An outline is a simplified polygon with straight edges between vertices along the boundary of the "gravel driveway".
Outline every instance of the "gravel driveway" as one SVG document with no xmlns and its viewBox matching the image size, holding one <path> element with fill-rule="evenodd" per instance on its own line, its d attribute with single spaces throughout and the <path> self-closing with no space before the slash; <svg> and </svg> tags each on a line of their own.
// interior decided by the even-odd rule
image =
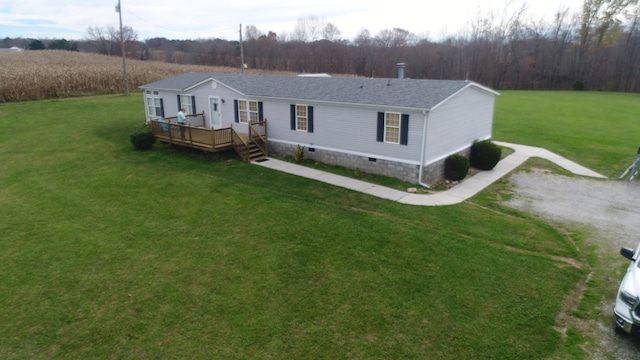
<svg viewBox="0 0 640 360">
<path fill-rule="evenodd" d="M 628 262 L 618 254 L 621 246 L 635 248 L 640 240 L 640 180 L 629 182 L 622 180 L 598 180 L 581 177 L 568 177 L 540 170 L 529 172 L 520 172 L 512 174 L 509 179 L 513 186 L 513 197 L 503 205 L 531 213 L 555 223 L 562 223 L 569 229 L 575 226 L 587 227 L 593 230 L 586 241 L 590 244 L 594 244 L 600 264 L 596 265 L 592 272 L 605 272 L 601 269 L 617 269 Z M 614 333 L 612 328 L 613 317 L 612 313 L 615 300 L 615 292 L 624 272 L 618 271 L 615 278 L 604 274 L 591 274 L 600 279 L 610 288 L 613 295 L 602 304 L 602 318 L 607 318 L 605 322 L 595 320 L 581 328 L 600 340 L 590 358 L 597 359 L 640 359 L 640 337 L 622 336 Z"/>
</svg>

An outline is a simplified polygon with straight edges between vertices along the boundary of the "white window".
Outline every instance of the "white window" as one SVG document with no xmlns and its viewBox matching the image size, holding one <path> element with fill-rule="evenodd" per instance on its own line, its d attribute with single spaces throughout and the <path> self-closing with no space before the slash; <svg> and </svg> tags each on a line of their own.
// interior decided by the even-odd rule
<svg viewBox="0 0 640 360">
<path fill-rule="evenodd" d="M 145 91 L 145 99 L 147 107 L 147 113 L 149 118 L 152 119 L 158 118 L 163 116 L 162 101 L 159 95 L 159 91 Z"/>
<path fill-rule="evenodd" d="M 308 107 L 305 105 L 297 105 L 295 106 L 296 110 L 296 115 L 295 113 L 296 121 L 296 130 L 301 131 L 307 132 L 308 130 Z"/>
<path fill-rule="evenodd" d="M 188 95 L 180 95 L 180 106 L 185 109 L 185 113 L 188 114 L 194 114 L 194 110 L 192 102 L 192 96 Z"/>
<path fill-rule="evenodd" d="M 238 100 L 238 115 L 240 123 L 245 123 L 253 121 L 259 121 L 259 114 L 258 103 L 257 101 L 243 100 Z"/>
<path fill-rule="evenodd" d="M 384 132 L 384 142 L 389 143 L 400 144 L 400 137 L 401 113 L 387 112 L 385 113 Z"/>
</svg>

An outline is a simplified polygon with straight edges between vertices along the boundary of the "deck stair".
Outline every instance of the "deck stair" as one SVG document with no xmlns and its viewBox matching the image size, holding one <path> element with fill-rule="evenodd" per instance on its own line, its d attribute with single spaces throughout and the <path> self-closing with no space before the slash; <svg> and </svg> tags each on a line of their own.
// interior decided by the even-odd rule
<svg viewBox="0 0 640 360">
<path fill-rule="evenodd" d="M 235 146 L 235 150 L 242 159 L 248 162 L 251 162 L 263 159 L 267 157 L 267 155 L 256 143 L 252 141 L 248 141 L 247 143 L 241 145 Z"/>
</svg>

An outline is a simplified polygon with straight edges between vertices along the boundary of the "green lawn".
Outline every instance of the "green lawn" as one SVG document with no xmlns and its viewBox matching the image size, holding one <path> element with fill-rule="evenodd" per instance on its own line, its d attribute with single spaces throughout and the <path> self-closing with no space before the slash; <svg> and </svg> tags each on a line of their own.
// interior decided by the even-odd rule
<svg viewBox="0 0 640 360">
<path fill-rule="evenodd" d="M 518 91 L 503 91 L 497 99 L 494 126 L 494 139 L 523 144 L 543 147 L 576 161 L 611 178 L 618 178 L 634 160 L 640 144 L 640 94 L 629 94 L 598 92 Z"/>
<path fill-rule="evenodd" d="M 502 208 L 492 200 L 505 186 L 499 183 L 483 192 L 474 202 L 444 207 L 418 207 L 399 204 L 230 159 L 214 161 L 202 155 L 159 144 L 147 152 L 134 151 L 127 136 L 143 125 L 144 111 L 142 97 L 105 96 L 0 105 L 0 278 L 0 359 L 66 358 L 170 358 L 379 359 L 402 358 L 457 359 L 535 359 L 579 353 L 579 344 L 564 339 L 554 327 L 565 296 L 586 278 L 587 269 L 571 267 L 556 257 L 587 259 L 582 246 L 556 229 L 524 214 Z M 526 124 L 537 124 L 535 132 L 518 125 L 504 115 L 518 113 L 503 107 L 518 103 L 519 93 L 504 92 L 497 106 L 496 139 L 544 146 L 569 156 L 587 140 L 557 144 L 543 136 L 545 122 L 531 116 Z M 613 126 L 602 126 L 598 146 L 607 149 L 601 157 L 594 150 L 585 165 L 600 164 L 618 156 L 620 170 L 636 154 L 633 142 L 610 149 L 619 132 Z"/>
</svg>

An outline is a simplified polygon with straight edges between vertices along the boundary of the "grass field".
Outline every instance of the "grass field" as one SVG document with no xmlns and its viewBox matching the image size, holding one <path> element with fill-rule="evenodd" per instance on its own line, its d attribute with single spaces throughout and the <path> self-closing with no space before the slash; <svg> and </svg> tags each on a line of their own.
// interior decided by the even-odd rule
<svg viewBox="0 0 640 360">
<path fill-rule="evenodd" d="M 494 127 L 494 139 L 543 147 L 576 161 L 611 178 L 617 178 L 633 161 L 640 146 L 640 94 L 587 92 L 519 91 L 505 91 L 497 99 Z"/>
<path fill-rule="evenodd" d="M 392 358 L 475 359 L 524 359 L 585 357 L 580 346 L 587 340 L 575 329 L 569 329 L 565 338 L 556 329 L 563 301 L 587 275 L 592 252 L 581 241 L 579 233 L 567 235 L 535 218 L 501 207 L 494 199 L 505 194 L 504 184 L 493 185 L 470 202 L 454 206 L 431 208 L 406 206 L 236 161 L 215 161 L 162 144 L 147 152 L 134 151 L 127 137 L 144 122 L 143 98 L 135 97 L 105 96 L 0 105 L 0 234 L 0 359 L 44 358 L 313 358 L 387 359 Z M 586 164 L 606 173 L 608 159 L 616 159 L 619 172 L 635 154 L 634 135 L 620 133 L 615 126 L 597 126 L 600 135 L 573 140 L 569 116 L 561 130 L 551 131 L 558 121 L 530 114 L 525 128 L 520 120 L 528 113 L 523 103 L 559 97 L 556 93 L 538 93 L 525 97 L 506 91 L 499 100 L 495 129 L 496 139 L 548 147 L 565 155 L 590 153 Z M 588 116 L 578 104 L 572 120 L 575 126 Z M 591 102 L 617 100 L 613 94 L 594 94 Z M 557 259 L 570 257 L 585 266 L 577 268 Z M 564 93 L 566 103 L 585 99 Z M 605 147 L 622 139 L 631 146 Z M 614 122 L 631 126 L 623 115 Z M 635 103 L 635 95 L 618 95 Z M 579 149 L 605 148 L 602 152 Z"/>
</svg>

